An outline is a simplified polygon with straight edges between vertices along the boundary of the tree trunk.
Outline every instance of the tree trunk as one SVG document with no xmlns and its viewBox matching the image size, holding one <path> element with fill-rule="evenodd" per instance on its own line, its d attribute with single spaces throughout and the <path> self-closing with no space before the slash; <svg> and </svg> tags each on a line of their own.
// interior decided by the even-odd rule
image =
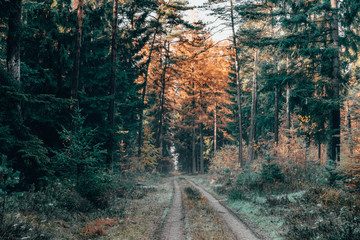
<svg viewBox="0 0 360 240">
<path fill-rule="evenodd" d="M 333 101 L 334 106 L 330 113 L 329 120 L 329 137 L 327 149 L 327 161 L 329 165 L 336 165 L 340 160 L 340 114 L 339 91 L 340 82 L 339 79 L 340 75 L 339 68 L 339 35 L 338 24 L 337 4 L 337 0 L 331 0 L 331 8 L 333 9 L 331 26 L 332 30 L 332 43 L 335 50 L 332 59 L 332 91 L 330 95 Z"/>
<path fill-rule="evenodd" d="M 14 0 L 9 3 L 9 9 L 10 15 L 9 13 L 8 27 L 7 50 L 7 69 L 10 75 L 14 81 L 16 86 L 15 86 L 18 91 L 21 87 L 20 70 L 20 46 L 21 24 L 22 0 Z M 22 123 L 23 119 L 20 101 L 17 105 L 17 112 L 19 121 Z"/>
<path fill-rule="evenodd" d="M 195 115 L 193 119 L 192 134 L 192 173 L 195 174 L 196 172 L 196 147 L 195 149 L 196 143 L 196 137 L 195 133 L 196 135 L 195 128 Z"/>
<path fill-rule="evenodd" d="M 111 130 L 109 138 L 108 149 L 108 163 L 110 167 L 114 161 L 114 156 L 115 134 L 115 99 L 116 85 L 117 53 L 117 46 L 118 12 L 118 0 L 113 0 L 113 18 L 112 35 L 111 58 L 111 66 L 110 89 L 110 102 L 108 115 L 108 119 Z"/>
<path fill-rule="evenodd" d="M 161 78 L 161 85 L 160 100 L 159 113 L 158 122 L 157 141 L 157 147 L 159 147 L 160 154 L 161 158 L 163 155 L 163 151 L 164 135 L 163 128 L 164 108 L 165 100 L 166 80 L 166 73 L 169 60 L 170 43 L 166 41 L 165 42 L 166 54 L 164 66 L 163 71 Z"/>
<path fill-rule="evenodd" d="M 144 107 L 145 103 L 145 100 L 147 84 L 149 69 L 150 63 L 151 63 L 153 48 L 154 50 L 154 46 L 156 39 L 156 38 L 158 31 L 158 27 L 156 27 L 152 41 L 150 47 L 149 52 L 148 59 L 146 63 L 146 67 L 144 75 L 144 79 L 142 93 L 142 104 Z M 138 157 L 142 156 L 141 155 L 142 149 L 142 138 L 143 122 L 144 108 L 140 113 L 140 121 L 138 133 Z M 159 13 L 159 15 L 157 19 L 157 23 L 160 19 L 161 15 Z"/>
<path fill-rule="evenodd" d="M 164 98 L 166 85 L 165 80 L 165 74 L 166 70 L 164 67 L 163 73 L 164 77 L 161 78 L 162 83 L 161 87 L 160 100 L 159 112 L 158 123 L 157 145 L 159 148 L 160 155 L 162 158 L 163 154 L 163 124 L 164 106 Z"/>
<path fill-rule="evenodd" d="M 274 136 L 275 144 L 278 145 L 279 137 L 279 99 L 278 101 L 279 95 L 279 89 L 277 85 L 275 87 L 274 93 L 275 91 L 275 104 L 274 108 L 275 113 L 274 122 Z"/>
<path fill-rule="evenodd" d="M 78 117 L 75 115 L 80 114 L 79 107 L 78 95 L 79 83 L 80 59 L 82 39 L 82 34 L 83 12 L 83 8 L 84 0 L 79 0 L 77 7 L 77 21 L 76 32 L 75 47 L 74 51 L 75 53 L 73 67 L 73 72 L 71 90 L 71 98 L 72 102 L 70 108 L 72 115 L 76 117 L 72 117 L 72 135 L 74 135 L 77 128 L 75 120 Z M 79 181 L 79 178 L 82 171 L 82 163 L 76 163 L 76 167 L 77 177 L 77 181 Z M 72 155 L 76 158 L 77 153 L 73 151 Z"/>
<path fill-rule="evenodd" d="M 76 31 L 75 48 L 75 52 L 73 70 L 73 74 L 71 92 L 71 99 L 75 102 L 73 102 L 71 107 L 73 111 L 72 111 L 74 114 L 75 110 L 74 110 L 78 105 L 78 97 L 79 81 L 80 59 L 81 48 L 82 40 L 82 35 L 83 13 L 83 8 L 84 0 L 80 0 L 78 1 L 77 12 L 77 22 Z"/>
<path fill-rule="evenodd" d="M 243 157 L 242 158 L 243 153 L 242 144 L 242 115 L 241 94 L 241 83 L 239 73 L 239 65 L 240 67 L 239 59 L 238 55 L 239 55 L 237 43 L 236 38 L 235 30 L 234 17 L 233 2 L 234 1 L 230 0 L 231 20 L 232 35 L 234 47 L 235 49 L 235 67 L 236 77 L 237 93 L 237 97 L 238 117 L 238 126 L 239 130 L 238 145 L 239 149 L 238 158 L 238 162 L 241 168 L 245 168 L 245 163 Z"/>
<path fill-rule="evenodd" d="M 214 116 L 214 157 L 216 156 L 217 146 L 217 103 L 215 103 Z"/>
<path fill-rule="evenodd" d="M 286 137 L 289 138 L 290 136 L 291 119 L 290 112 L 290 100 L 291 92 L 289 82 L 289 80 L 287 80 L 286 85 L 286 121 L 285 125 L 286 123 L 285 129 L 286 127 Z M 287 78 L 288 76 L 290 71 L 289 66 L 289 58 L 287 55 L 287 61 L 286 65 L 287 71 Z"/>
<path fill-rule="evenodd" d="M 204 163 L 203 148 L 203 129 L 202 124 L 199 125 L 200 131 L 200 173 L 203 174 L 204 174 Z"/>
<path fill-rule="evenodd" d="M 348 136 L 349 136 L 348 138 L 350 153 L 351 156 L 353 156 L 353 151 L 352 134 L 352 123 L 351 119 L 350 108 L 349 101 L 347 101 L 347 115 L 348 125 L 347 123 L 348 131 Z"/>
<path fill-rule="evenodd" d="M 274 138 L 275 146 L 277 146 L 279 141 L 279 86 L 277 82 L 274 88 Z M 276 54 L 275 53 L 274 59 L 276 63 L 277 69 L 277 76 L 279 76 L 280 70 L 280 60 Z M 274 26 L 273 29 L 272 33 L 275 38 L 276 35 Z M 277 149 L 274 150 L 277 151 Z M 273 8 L 271 11 L 272 12 Z"/>
<path fill-rule="evenodd" d="M 196 166 L 196 128 L 195 130 L 196 124 L 195 126 L 196 121 L 196 117 L 195 108 L 196 104 L 195 95 L 195 84 L 193 79 L 192 82 L 192 106 L 193 112 L 192 121 L 192 173 L 195 174 L 197 169 Z"/>
<path fill-rule="evenodd" d="M 252 95 L 251 115 L 250 128 L 249 148 L 248 153 L 248 164 L 250 164 L 254 161 L 255 153 L 255 149 L 256 127 L 257 104 L 257 59 L 258 51 L 259 50 L 255 49 L 254 58 L 254 72 L 253 76 Z"/>
</svg>

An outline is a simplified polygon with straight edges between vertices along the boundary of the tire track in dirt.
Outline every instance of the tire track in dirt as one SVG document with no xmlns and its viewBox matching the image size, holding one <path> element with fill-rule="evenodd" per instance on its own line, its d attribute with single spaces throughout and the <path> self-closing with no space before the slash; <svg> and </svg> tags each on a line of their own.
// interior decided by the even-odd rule
<svg viewBox="0 0 360 240">
<path fill-rule="evenodd" d="M 216 199 L 210 194 L 202 188 L 191 181 L 189 181 L 192 185 L 193 186 L 201 192 L 208 201 L 209 203 L 220 216 L 221 216 L 223 220 L 229 227 L 238 240 L 260 240 L 237 216 L 225 207 Z"/>
<path fill-rule="evenodd" d="M 184 240 L 186 239 L 184 231 L 185 227 L 184 218 L 184 212 L 182 204 L 182 200 L 181 193 L 177 180 L 173 180 L 174 192 L 171 207 L 165 219 L 162 232 L 160 239 L 163 240 Z"/>
</svg>

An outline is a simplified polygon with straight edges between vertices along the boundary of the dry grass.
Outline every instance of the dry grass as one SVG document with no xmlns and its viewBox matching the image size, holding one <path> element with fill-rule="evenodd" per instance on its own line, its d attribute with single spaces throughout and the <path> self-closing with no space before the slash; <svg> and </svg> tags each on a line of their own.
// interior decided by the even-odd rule
<svg viewBox="0 0 360 240">
<path fill-rule="evenodd" d="M 103 236 L 107 234 L 102 226 L 90 225 L 86 225 L 82 230 L 80 234 L 82 236 L 86 238 L 88 238 L 98 236 Z"/>
<path fill-rule="evenodd" d="M 202 194 L 200 198 L 188 197 L 184 190 L 186 188 L 191 186 L 186 181 L 180 181 L 180 186 L 183 196 L 183 203 L 187 220 L 187 228 L 188 234 L 191 239 L 197 239 L 202 240 L 214 239 L 219 240 L 224 239 L 234 239 L 232 234 L 226 225 L 222 222 L 220 218 L 215 212 L 204 197 Z"/>
<path fill-rule="evenodd" d="M 262 239 L 281 239 L 281 231 L 282 219 L 272 214 L 272 207 L 271 209 L 266 206 L 265 207 L 260 203 L 262 199 L 259 197 L 254 197 L 252 201 L 244 200 L 229 200 L 229 196 L 224 193 L 220 193 L 215 189 L 221 186 L 214 181 L 214 175 L 204 175 L 200 176 L 194 176 L 187 178 L 194 182 L 202 187 L 222 202 L 226 206 L 238 215 L 242 220 L 248 226 L 259 235 L 264 237 Z M 266 201 L 265 198 L 262 200 Z M 258 200 L 259 202 L 255 201 Z"/>
<path fill-rule="evenodd" d="M 108 234 L 100 239 L 126 239 L 130 240 L 147 239 L 152 239 L 156 232 L 159 224 L 162 220 L 162 216 L 165 208 L 169 205 L 171 198 L 172 190 L 171 179 L 162 179 L 162 182 L 159 182 L 156 188 L 156 191 L 152 191 L 142 198 L 132 200 L 128 205 L 125 211 L 125 217 L 117 222 L 112 228 L 108 230 Z"/>
<path fill-rule="evenodd" d="M 105 226 L 106 227 L 110 227 L 114 225 L 118 220 L 117 218 L 103 218 L 101 219 L 97 219 L 93 221 L 86 225 L 85 226 L 84 228 L 80 230 L 80 235 L 85 238 L 88 238 L 98 236 L 105 236 L 106 234 Z"/>
</svg>

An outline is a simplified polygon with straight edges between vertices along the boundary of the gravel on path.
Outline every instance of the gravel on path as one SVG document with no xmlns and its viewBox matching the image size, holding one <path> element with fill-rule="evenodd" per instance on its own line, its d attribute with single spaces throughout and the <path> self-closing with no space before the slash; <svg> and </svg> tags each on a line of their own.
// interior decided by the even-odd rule
<svg viewBox="0 0 360 240">
<path fill-rule="evenodd" d="M 185 227 L 184 220 L 184 213 L 182 204 L 182 200 L 181 193 L 177 180 L 174 180 L 173 184 L 174 186 L 174 192 L 173 196 L 172 205 L 165 219 L 165 221 L 163 229 L 160 240 L 185 240 L 184 227 Z"/>
<path fill-rule="evenodd" d="M 202 188 L 191 181 L 189 181 L 193 186 L 201 192 L 208 201 L 209 203 L 220 216 L 222 217 L 224 221 L 229 227 L 238 240 L 257 240 L 261 239 L 259 238 L 237 217 L 226 208 L 216 199 L 210 194 Z"/>
</svg>

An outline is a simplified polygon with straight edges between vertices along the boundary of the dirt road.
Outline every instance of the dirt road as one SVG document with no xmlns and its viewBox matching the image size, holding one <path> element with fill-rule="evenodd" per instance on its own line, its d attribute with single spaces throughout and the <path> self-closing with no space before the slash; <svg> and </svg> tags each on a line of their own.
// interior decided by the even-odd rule
<svg viewBox="0 0 360 240">
<path fill-rule="evenodd" d="M 172 202 L 172 205 L 166 217 L 161 237 L 161 240 L 183 240 L 185 239 L 184 228 L 185 224 L 184 223 L 184 213 L 182 205 L 182 198 L 180 189 L 177 180 L 174 180 L 173 184 L 174 186 L 174 190 Z"/>
<path fill-rule="evenodd" d="M 162 232 L 160 239 L 171 240 L 186 240 L 185 225 L 184 221 L 185 217 L 182 201 L 182 197 L 178 182 L 174 179 L 173 186 L 174 190 L 171 207 L 165 219 Z M 203 195 L 207 200 L 210 205 L 214 210 L 222 219 L 222 224 L 226 224 L 229 229 L 230 229 L 237 240 L 256 240 L 260 239 L 233 213 L 226 208 L 217 200 L 213 196 L 207 192 L 201 187 L 190 181 L 188 182 Z"/>
<path fill-rule="evenodd" d="M 190 182 L 194 188 L 198 189 L 204 196 L 216 212 L 221 216 L 224 223 L 228 225 L 228 226 L 231 230 L 238 240 L 258 240 L 259 238 L 236 216 L 226 208 L 217 200 L 210 194 L 201 187 L 197 185 L 190 181 Z"/>
</svg>

